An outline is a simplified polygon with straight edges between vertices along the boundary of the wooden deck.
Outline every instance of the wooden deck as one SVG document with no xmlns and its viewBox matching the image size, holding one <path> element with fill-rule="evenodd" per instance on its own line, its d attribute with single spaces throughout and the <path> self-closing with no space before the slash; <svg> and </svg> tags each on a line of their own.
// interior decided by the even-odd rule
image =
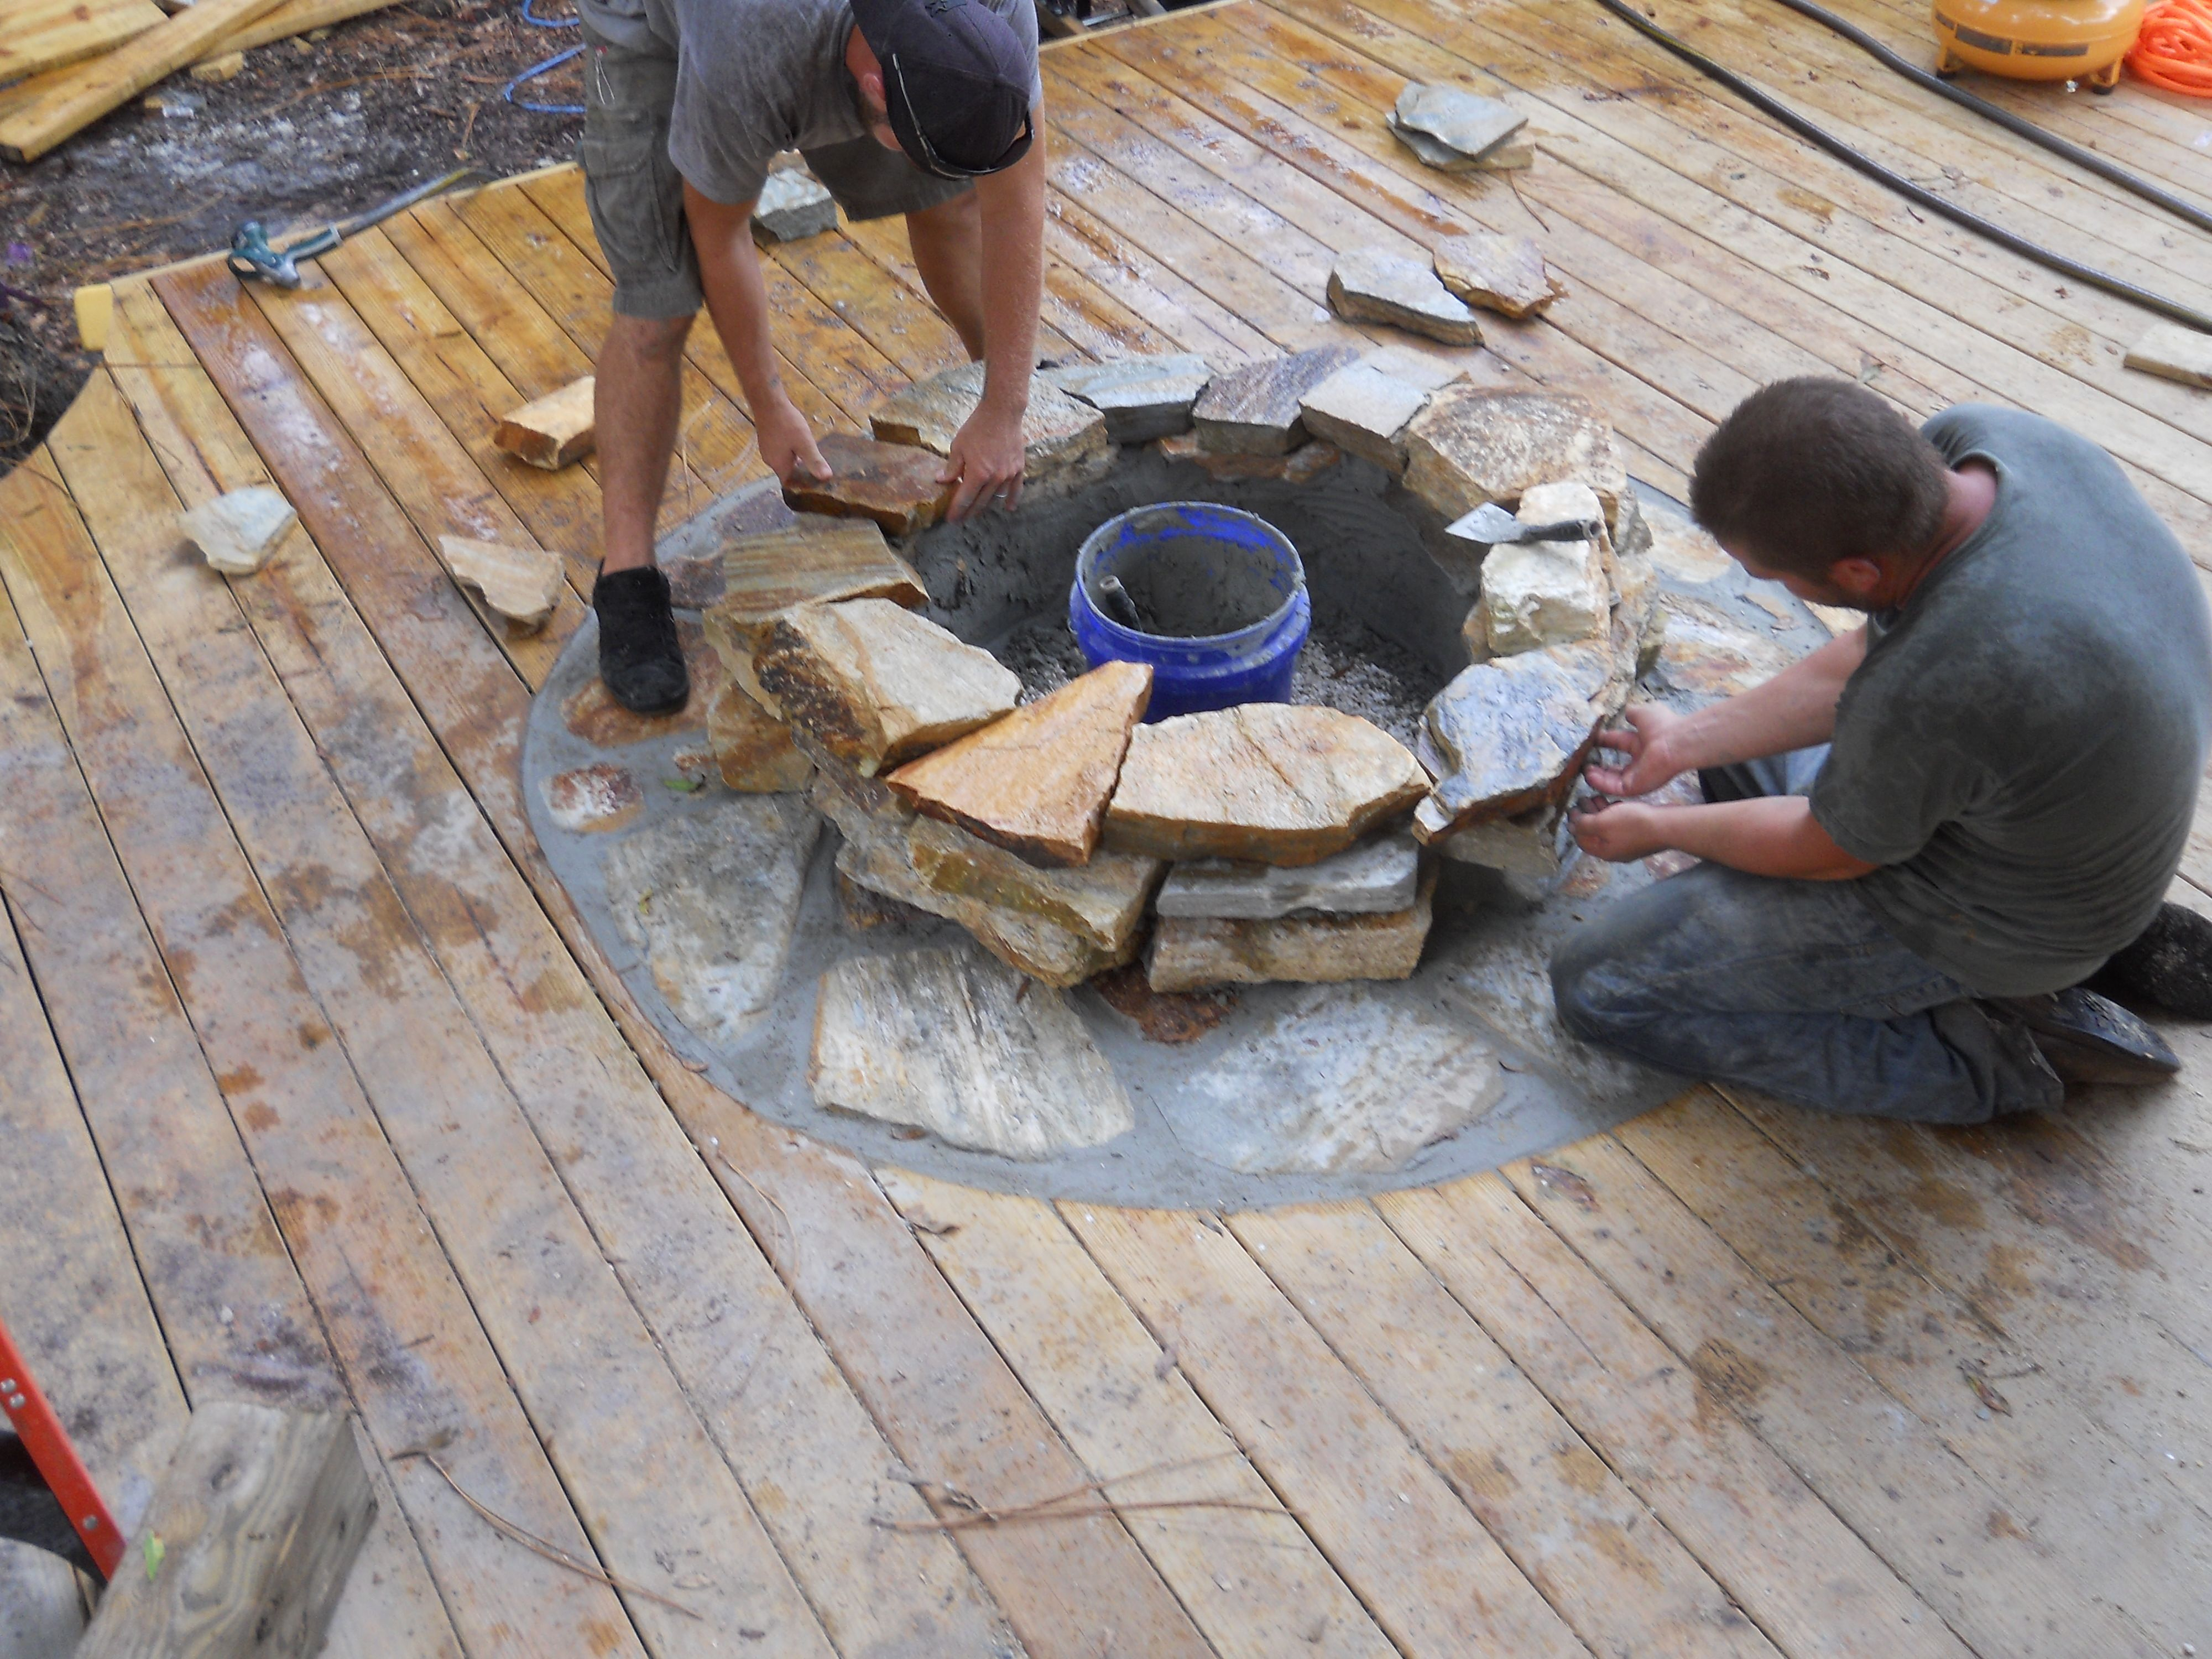
<svg viewBox="0 0 2212 1659">
<path fill-rule="evenodd" d="M 1484 1177 L 1364 1204 L 1220 1217 L 1015 1200 L 868 1168 L 750 1113 L 684 1068 L 630 1002 L 544 866 L 518 794 L 523 709 L 584 607 L 572 594 L 543 637 L 508 644 L 445 580 L 429 544 L 447 532 L 556 548 L 587 592 L 599 517 L 592 465 L 549 476 L 495 455 L 488 417 L 588 369 L 610 289 L 571 171 L 426 206 L 330 256 L 307 292 L 246 289 L 208 264 L 122 284 L 109 358 L 42 453 L 0 483 L 0 1304 L 109 1490 L 134 1508 L 189 1405 L 223 1397 L 336 1403 L 356 1413 L 384 1502 L 330 1650 L 344 1656 L 1104 1655 L 2097 1656 L 2212 1652 L 2212 1058 L 2199 1031 L 2179 1085 L 1972 1133 L 1826 1119 L 1698 1090 L 1619 1131 Z M 1709 425 L 1758 383 L 1808 371 L 1857 375 L 1916 415 L 1968 398 L 2034 408 L 2107 444 L 2201 561 L 2212 564 L 2212 397 L 2120 369 L 2146 319 L 1922 216 L 1730 103 L 1577 0 L 1242 0 L 1048 52 L 1052 161 L 1045 349 L 1063 357 L 1180 347 L 1226 362 L 1348 331 L 1318 310 L 1333 252 L 1486 227 L 1538 232 L 1573 291 L 1543 325 L 1496 325 L 1476 374 L 1585 392 L 1613 418 L 1639 477 L 1674 494 Z M 1881 156 L 2011 225 L 2201 307 L 2212 304 L 2203 240 L 1887 76 L 1817 29 L 1757 0 L 1659 0 L 1658 16 Z M 856 427 L 886 391 L 957 359 L 892 222 L 776 248 L 767 267 L 789 384 L 817 424 Z M 1408 76 L 1507 91 L 1533 110 L 1539 163 L 1516 178 L 1443 176 L 1411 163 L 1379 118 Z M 2200 201 L 2212 201 L 2212 116 L 2130 86 L 2111 100 L 1997 95 Z M 704 326 L 693 346 L 670 523 L 760 470 L 732 367 Z M 271 479 L 305 527 L 262 577 L 226 584 L 185 554 L 171 526 L 179 504 Z M 994 1508 L 1076 1491 L 1072 1518 L 934 1533 L 957 1489 Z M 1921 41 L 1915 5 L 1854 0 L 1849 9 L 1893 42 Z M 455 1489 L 614 1582 L 597 1583 L 495 1530 Z M 10 1557 L 0 1605 L 31 1606 L 50 1582 Z M 2178 893 L 2212 890 L 2212 844 L 2197 843 Z"/>
</svg>

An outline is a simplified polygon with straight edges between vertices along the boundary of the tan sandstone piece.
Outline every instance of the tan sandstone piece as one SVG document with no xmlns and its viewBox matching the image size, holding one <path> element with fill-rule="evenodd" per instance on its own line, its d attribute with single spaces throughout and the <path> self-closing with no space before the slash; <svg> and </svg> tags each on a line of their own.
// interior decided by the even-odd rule
<svg viewBox="0 0 2212 1659">
<path fill-rule="evenodd" d="M 1147 981 L 1155 992 L 1184 991 L 1217 984 L 1281 981 L 1313 982 L 1405 979 L 1415 971 L 1432 921 L 1435 872 L 1424 877 L 1413 907 L 1396 913 L 1351 915 L 1304 912 L 1270 920 L 1164 916 L 1158 923 L 1146 957 Z"/>
<path fill-rule="evenodd" d="M 519 632 L 535 632 L 552 616 L 565 586 L 564 563 L 559 555 L 539 549 L 518 547 L 453 536 L 440 536 L 439 545 L 443 562 L 456 582 L 477 592 L 488 606 L 506 619 Z"/>
<path fill-rule="evenodd" d="M 1610 520 L 1628 481 L 1608 425 L 1579 397 L 1532 392 L 1506 392 L 1462 385 L 1440 391 L 1407 428 L 1407 485 L 1449 522 L 1488 502 L 1514 503 L 1534 484 L 1577 479 L 1591 486 Z"/>
<path fill-rule="evenodd" d="M 1293 866 L 1317 863 L 1395 817 L 1428 792 L 1428 777 L 1413 755 L 1386 732 L 1363 719 L 1321 706 L 1255 703 L 1163 720 L 1134 732 L 1107 819 L 1104 844 L 1115 849 L 1179 860 L 1221 857 Z"/>
<path fill-rule="evenodd" d="M 2212 388 L 2212 336 L 2169 322 L 2156 323 L 2125 355 L 2123 366 L 2197 387 Z"/>
<path fill-rule="evenodd" d="M 247 575 L 263 569 L 297 520 L 296 514 L 282 493 L 270 486 L 255 486 L 220 495 L 179 515 L 179 527 L 201 550 L 209 566 L 225 574 Z"/>
<path fill-rule="evenodd" d="M 1550 273 L 1539 245 L 1530 236 L 1476 233 L 1446 238 L 1433 248 L 1434 271 L 1445 289 L 1464 301 L 1517 319 L 1538 313 L 1566 292 L 1564 286 Z"/>
<path fill-rule="evenodd" d="M 595 378 L 585 376 L 508 414 L 498 422 L 493 437 L 494 446 L 541 470 L 559 470 L 593 451 Z"/>
<path fill-rule="evenodd" d="M 798 512 L 871 520 L 892 536 L 909 536 L 941 520 L 949 505 L 955 485 L 938 482 L 945 461 L 942 456 L 915 446 L 884 442 L 852 434 L 833 432 L 822 434 L 817 446 L 832 476 L 817 480 L 798 470 L 781 491 L 786 503 Z"/>
<path fill-rule="evenodd" d="M 891 773 L 885 781 L 902 799 L 924 814 L 951 823 L 1037 864 L 1058 866 L 1085 864 L 1093 853 L 1130 738 L 1149 701 L 1152 675 L 1150 665 L 1117 662 L 1102 665 L 1053 693 Z"/>
<path fill-rule="evenodd" d="M 778 793 L 802 789 L 811 774 L 812 763 L 794 744 L 789 726 L 770 714 L 734 678 L 720 688 L 708 705 L 707 730 L 724 786 L 740 793 Z"/>
<path fill-rule="evenodd" d="M 1111 1141 L 1134 1127 L 1133 1106 L 1111 1066 L 1062 993 L 1038 988 L 1022 975 L 971 948 L 928 948 L 890 955 L 848 957 L 823 975 L 818 997 L 809 1078 L 817 1104 L 927 1129 L 950 1144 L 1023 1160 L 1041 1159 Z"/>
<path fill-rule="evenodd" d="M 829 605 L 808 603 L 777 615 L 754 654 L 754 673 L 785 720 L 805 725 L 830 752 L 869 777 L 884 767 L 927 752 L 1014 710 L 1021 682 L 987 652 L 963 644 L 947 630 L 885 599 L 864 599 Z"/>
<path fill-rule="evenodd" d="M 1023 427 L 1025 448 L 1025 477 L 1033 484 L 1052 485 L 1085 482 L 1101 474 L 1110 463 L 1112 447 L 1108 440 L 1106 416 L 1098 410 L 1065 393 L 1042 374 L 1033 375 Z M 873 435 L 883 442 L 916 446 L 940 455 L 948 454 L 953 440 L 980 403 L 984 387 L 985 366 L 978 362 L 944 370 L 893 395 L 871 414 Z"/>
</svg>

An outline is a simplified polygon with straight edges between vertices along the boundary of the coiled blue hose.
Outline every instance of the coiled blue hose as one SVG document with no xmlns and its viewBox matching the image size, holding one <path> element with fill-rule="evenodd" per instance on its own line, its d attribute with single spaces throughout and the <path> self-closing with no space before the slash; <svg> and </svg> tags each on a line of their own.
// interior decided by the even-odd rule
<svg viewBox="0 0 2212 1659">
<path fill-rule="evenodd" d="M 577 58 L 584 49 L 580 44 L 550 58 L 514 76 L 502 89 L 501 98 L 518 107 L 535 112 L 557 114 L 584 114 L 584 105 L 546 104 L 515 97 L 516 88 Z M 561 28 L 578 27 L 579 18 L 543 18 L 535 13 L 532 0 L 523 0 L 520 14 L 526 23 L 539 28 Z"/>
</svg>

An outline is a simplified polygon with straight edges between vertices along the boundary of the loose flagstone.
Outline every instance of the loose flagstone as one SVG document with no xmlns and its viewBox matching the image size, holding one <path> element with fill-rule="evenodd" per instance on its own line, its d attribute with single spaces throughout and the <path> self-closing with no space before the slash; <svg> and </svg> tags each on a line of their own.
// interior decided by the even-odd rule
<svg viewBox="0 0 2212 1659">
<path fill-rule="evenodd" d="M 1401 433 L 1428 400 L 1430 392 L 1382 371 L 1363 360 L 1339 370 L 1309 392 L 1300 403 L 1305 428 L 1315 437 L 1372 462 L 1395 475 L 1402 473 L 1407 461 Z"/>
<path fill-rule="evenodd" d="M 505 416 L 496 422 L 493 436 L 494 446 L 541 470 L 557 471 L 591 453 L 595 447 L 595 377 L 584 376 Z"/>
<path fill-rule="evenodd" d="M 1409 82 L 1401 91 L 1392 111 L 1394 129 L 1410 130 L 1437 141 L 1469 162 L 1479 161 L 1519 131 L 1527 124 L 1527 116 L 1502 101 L 1448 86 Z"/>
<path fill-rule="evenodd" d="M 487 605 L 521 632 L 535 632 L 551 617 L 565 586 L 565 564 L 559 555 L 537 548 L 523 548 L 442 534 L 438 540 L 442 560 L 456 583 L 477 592 Z"/>
<path fill-rule="evenodd" d="M 653 981 L 684 1025 L 705 1042 L 723 1046 L 741 1040 L 758 1026 L 780 988 L 799 911 L 806 867 L 821 829 L 821 818 L 796 795 L 749 795 L 703 802 L 637 830 L 610 849 L 604 865 L 608 904 L 624 937 L 647 953 Z"/>
<path fill-rule="evenodd" d="M 1482 564 L 1477 613 L 1487 655 L 1499 656 L 1595 637 L 1610 629 L 1613 602 L 1600 542 L 1577 539 L 1515 542 L 1493 545 Z M 1595 522 L 1600 505 L 1586 485 L 1571 483 L 1540 485 L 1524 493 L 1518 522 L 1524 526 L 1548 526 L 1579 520 Z"/>
<path fill-rule="evenodd" d="M 271 487 L 257 486 L 222 494 L 179 515 L 178 521 L 181 532 L 198 547 L 210 567 L 228 575 L 248 575 L 264 568 L 298 519 L 295 511 L 281 492 Z"/>
<path fill-rule="evenodd" d="M 1227 860 L 1199 860 L 1174 864 L 1155 903 L 1160 917 L 1279 918 L 1301 910 L 1367 915 L 1409 910 L 1415 902 L 1419 874 L 1419 845 L 1409 833 L 1393 831 L 1310 866 L 1292 868 Z"/>
<path fill-rule="evenodd" d="M 912 610 L 927 604 L 927 589 L 912 567 L 886 544 L 881 530 L 864 519 L 840 519 L 808 514 L 789 526 L 735 538 L 724 548 L 724 597 L 706 613 L 709 621 L 744 629 L 766 621 L 799 604 L 867 598 L 888 599 Z"/>
<path fill-rule="evenodd" d="M 1144 715 L 1153 677 L 1149 665 L 1118 662 L 1103 665 L 1053 693 L 891 773 L 885 781 L 908 805 L 1039 864 L 1064 866 L 1085 863 L 1094 850 L 1133 729 Z"/>
<path fill-rule="evenodd" d="M 1305 436 L 1299 403 L 1306 393 L 1336 370 L 1356 360 L 1358 355 L 1350 346 L 1333 345 L 1249 363 L 1215 377 L 1194 405 L 1193 418 L 1200 448 L 1211 453 L 1265 456 L 1283 455 L 1295 447 Z"/>
<path fill-rule="evenodd" d="M 769 173 L 754 205 L 752 228 L 769 240 L 779 242 L 793 241 L 835 229 L 838 220 L 836 202 L 829 189 L 801 167 L 792 167 Z"/>
<path fill-rule="evenodd" d="M 1135 730 L 1108 816 L 1104 844 L 1119 850 L 1179 860 L 1221 857 L 1296 866 L 1318 863 L 1405 811 L 1428 791 L 1428 775 L 1402 744 L 1365 720 L 1321 706 L 1255 703 L 1165 720 Z"/>
<path fill-rule="evenodd" d="M 1153 990 L 1167 994 L 1223 984 L 1288 981 L 1316 983 L 1408 978 L 1415 970 L 1431 925 L 1434 875 L 1419 888 L 1414 905 L 1394 913 L 1338 915 L 1309 911 L 1267 920 L 1207 917 L 1162 917 L 1158 922 L 1146 957 L 1147 981 Z"/>
<path fill-rule="evenodd" d="M 1044 372 L 1043 377 L 1066 393 L 1099 410 L 1105 416 L 1108 440 L 1115 444 L 1141 443 L 1189 430 L 1193 405 L 1212 379 L 1212 370 L 1203 357 L 1190 353 L 1133 357 L 1096 363 L 1068 365 Z"/>
<path fill-rule="evenodd" d="M 1317 988 L 1299 994 L 1266 1026 L 1234 1040 L 1192 1069 L 1162 1107 L 1177 1139 L 1198 1156 L 1248 1174 L 1386 1172 L 1400 1169 L 1426 1146 L 1462 1130 L 1489 1112 L 1502 1097 L 1504 1079 L 1492 1048 L 1461 1021 L 1380 989 Z"/>
<path fill-rule="evenodd" d="M 1514 817 L 1566 797 L 1598 731 L 1625 704 L 1629 682 L 1618 670 L 1612 641 L 1607 640 L 1553 647 L 1474 665 L 1459 674 L 1431 702 L 1424 717 L 1423 736 L 1434 748 L 1440 775 L 1433 791 L 1416 809 L 1413 830 L 1424 842 L 1432 842 L 1484 819 Z"/>
<path fill-rule="evenodd" d="M 1349 320 L 1376 322 L 1398 326 L 1449 345 L 1478 345 L 1482 338 L 1479 324 L 1467 305 L 1447 290 L 1431 265 L 1412 258 L 1367 247 L 1340 252 L 1328 278 L 1326 293 L 1332 309 Z"/>
<path fill-rule="evenodd" d="M 1102 474 L 1112 459 L 1105 416 L 1094 407 L 1066 394 L 1041 373 L 1032 378 L 1024 422 L 1026 479 L 1034 485 L 1051 486 L 1086 482 Z M 953 440 L 981 401 L 986 367 L 978 362 L 945 369 L 893 395 L 871 413 L 872 429 L 878 441 L 919 447 L 942 455 L 948 454 Z"/>
<path fill-rule="evenodd" d="M 886 443 L 853 434 L 830 432 L 821 436 L 817 446 L 832 476 L 817 480 L 799 469 L 782 489 L 784 502 L 798 512 L 871 520 L 890 536 L 910 536 L 941 520 L 950 504 L 955 484 L 938 482 L 945 457 L 911 445 Z"/>
<path fill-rule="evenodd" d="M 2212 336 L 2169 322 L 2156 323 L 2124 356 L 2124 367 L 2199 387 L 2212 388 Z"/>
<path fill-rule="evenodd" d="M 778 615 L 753 654 L 754 673 L 786 720 L 804 725 L 829 751 L 866 775 L 943 744 L 1014 710 L 1021 689 L 1019 678 L 985 651 L 964 644 L 943 628 L 885 599 L 861 599 L 833 605 L 807 604 Z"/>
<path fill-rule="evenodd" d="M 1437 393 L 1407 428 L 1407 485 L 1449 522 L 1487 502 L 1515 503 L 1530 487 L 1541 483 L 1576 479 L 1591 486 L 1610 520 L 1627 485 L 1626 471 L 1608 427 L 1586 401 L 1577 397 L 1533 392 L 1503 392 L 1472 386 L 1455 386 Z"/>
<path fill-rule="evenodd" d="M 1475 233 L 1443 239 L 1433 247 L 1434 270 L 1444 288 L 1462 301 L 1517 319 L 1539 313 L 1566 292 L 1551 274 L 1538 244 L 1528 236 Z"/>
<path fill-rule="evenodd" d="M 1066 999 L 973 949 L 927 948 L 894 955 L 847 957 L 823 975 L 817 1000 L 810 1080 L 817 1104 L 927 1129 L 951 1144 L 1024 1160 L 1041 1159 L 1111 1141 L 1134 1127 L 1132 1104 L 1107 1060 Z"/>
</svg>

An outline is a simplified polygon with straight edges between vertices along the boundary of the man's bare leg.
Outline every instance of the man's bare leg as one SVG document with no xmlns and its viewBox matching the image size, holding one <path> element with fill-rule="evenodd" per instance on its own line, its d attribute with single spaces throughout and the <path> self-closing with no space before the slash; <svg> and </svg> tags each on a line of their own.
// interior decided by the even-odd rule
<svg viewBox="0 0 2212 1659">
<path fill-rule="evenodd" d="M 905 216 L 915 264 L 933 302 L 960 337 L 972 360 L 981 361 L 985 349 L 981 238 L 981 217 L 977 195 L 972 189 L 938 206 Z"/>
<path fill-rule="evenodd" d="M 599 624 L 600 677 L 617 702 L 641 714 L 680 708 L 689 697 L 689 677 L 673 619 L 666 578 L 653 567 L 654 529 L 680 422 L 682 349 L 692 319 L 647 319 L 617 316 L 609 330 L 596 369 L 595 418 L 603 504 L 603 561 L 592 601 Z"/>
<path fill-rule="evenodd" d="M 694 319 L 640 319 L 617 315 L 613 319 L 596 367 L 595 426 L 603 503 L 603 570 L 611 573 L 653 562 L 655 524 L 674 450 L 680 417 L 682 351 Z"/>
</svg>

